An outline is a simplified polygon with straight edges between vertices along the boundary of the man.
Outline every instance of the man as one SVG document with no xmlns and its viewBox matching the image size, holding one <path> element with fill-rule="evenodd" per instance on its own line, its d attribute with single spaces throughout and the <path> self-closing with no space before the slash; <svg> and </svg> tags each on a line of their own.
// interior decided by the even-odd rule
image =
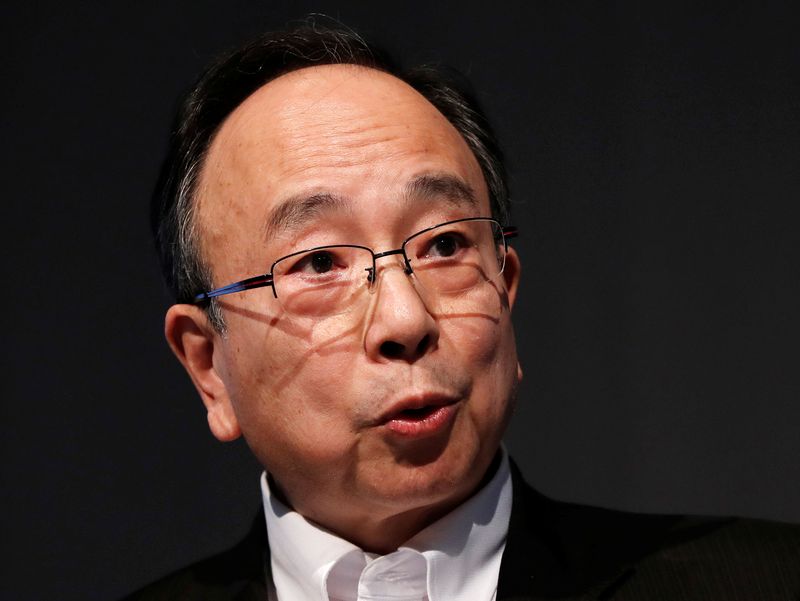
<svg viewBox="0 0 800 601">
<path fill-rule="evenodd" d="M 247 539 L 230 551 L 180 571 L 141 591 L 136 599 L 372 599 L 461 600 L 577 598 L 798 598 L 800 591 L 800 532 L 796 529 L 745 521 L 733 523 L 628 514 L 555 502 L 528 488 L 500 446 L 520 378 L 511 318 L 520 275 L 519 259 L 508 241 L 517 233 L 508 223 L 508 200 L 500 154 L 480 109 L 457 85 L 426 68 L 404 73 L 349 31 L 303 27 L 261 38 L 223 59 L 204 75 L 184 102 L 154 203 L 154 225 L 166 276 L 179 301 L 166 313 L 166 339 L 192 379 L 206 407 L 210 431 L 223 442 L 243 436 L 266 470 L 261 483 L 264 510 Z"/>
</svg>

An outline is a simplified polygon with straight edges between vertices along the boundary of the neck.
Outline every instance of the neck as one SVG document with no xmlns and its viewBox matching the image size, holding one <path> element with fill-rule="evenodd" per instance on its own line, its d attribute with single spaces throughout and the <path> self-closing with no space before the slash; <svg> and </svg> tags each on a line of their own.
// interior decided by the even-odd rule
<svg viewBox="0 0 800 601">
<path fill-rule="evenodd" d="M 477 483 L 472 483 L 463 490 L 443 500 L 422 505 L 403 511 L 392 511 L 392 508 L 385 509 L 373 507 L 361 512 L 354 511 L 352 505 L 345 502 L 328 502 L 322 507 L 316 510 L 301 503 L 292 503 L 279 484 L 270 477 L 270 490 L 281 502 L 295 510 L 309 520 L 366 551 L 382 555 L 393 552 L 418 533 L 446 515 L 475 494 L 489 482 L 496 472 L 500 464 L 502 456 L 499 449 L 488 468 Z M 347 507 L 347 513 L 338 512 L 343 507 Z"/>
</svg>

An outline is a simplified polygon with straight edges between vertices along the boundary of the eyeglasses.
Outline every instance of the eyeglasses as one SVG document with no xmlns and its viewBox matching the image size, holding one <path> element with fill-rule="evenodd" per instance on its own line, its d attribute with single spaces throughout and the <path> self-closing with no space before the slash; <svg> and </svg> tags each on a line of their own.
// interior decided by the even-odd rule
<svg viewBox="0 0 800 601">
<path fill-rule="evenodd" d="M 292 253 L 275 260 L 267 274 L 251 277 L 195 296 L 194 303 L 201 304 L 220 296 L 271 285 L 273 294 L 287 313 L 302 316 L 324 317 L 347 312 L 357 305 L 358 298 L 366 290 L 373 291 L 377 278 L 376 259 L 397 255 L 401 257 L 404 274 L 412 276 L 422 288 L 436 294 L 455 296 L 498 277 L 504 269 L 509 238 L 518 236 L 518 229 L 512 226 L 502 226 L 494 218 L 475 217 L 450 221 L 426 228 L 407 238 L 400 248 L 377 253 L 368 247 L 356 245 L 326 245 Z"/>
</svg>

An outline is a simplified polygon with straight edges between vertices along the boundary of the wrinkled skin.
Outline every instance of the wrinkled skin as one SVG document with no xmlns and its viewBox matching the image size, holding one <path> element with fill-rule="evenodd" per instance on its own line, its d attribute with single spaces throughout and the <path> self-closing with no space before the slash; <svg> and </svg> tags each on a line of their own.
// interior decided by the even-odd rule
<svg viewBox="0 0 800 601">
<path fill-rule="evenodd" d="M 223 336 L 212 330 L 200 308 L 177 304 L 167 313 L 166 334 L 172 348 L 189 372 L 206 406 L 210 428 L 221 441 L 243 437 L 296 511 L 369 550 L 391 550 L 474 492 L 492 461 L 511 413 L 515 388 L 520 376 L 510 315 L 519 279 L 518 257 L 511 249 L 503 275 L 456 299 L 442 300 L 417 287 L 393 256 L 379 260 L 377 283 L 353 311 L 343 316 L 312 320 L 286 315 L 268 287 L 221 297 L 227 329 Z M 397 248 L 407 236 L 425 227 L 454 218 L 490 215 L 487 188 L 477 161 L 453 126 L 424 98 L 400 80 L 372 69 L 340 65 L 313 67 L 287 74 L 261 87 L 228 117 L 213 142 L 199 181 L 197 217 L 203 256 L 212 269 L 215 287 L 267 271 L 275 259 L 290 252 L 323 244 L 361 244 L 379 251 Z M 456 408 L 451 421 L 431 436 L 403 437 L 386 428 L 384 417 L 393 405 L 420 398 L 445 399 Z M 409 183 L 423 175 L 457 181 L 473 194 L 471 199 L 445 192 L 409 190 Z M 336 202 L 302 202 L 310 197 L 335 198 Z M 283 220 L 273 219 L 281 206 Z"/>
</svg>

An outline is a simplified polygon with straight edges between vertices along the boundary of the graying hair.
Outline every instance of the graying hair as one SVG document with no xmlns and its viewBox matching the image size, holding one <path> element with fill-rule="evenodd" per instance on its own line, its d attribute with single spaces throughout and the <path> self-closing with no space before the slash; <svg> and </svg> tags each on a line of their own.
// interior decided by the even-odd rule
<svg viewBox="0 0 800 601">
<path fill-rule="evenodd" d="M 212 287 L 213 278 L 211 268 L 203 258 L 196 218 L 197 203 L 194 198 L 201 171 L 205 161 L 206 151 L 195 158 L 187 169 L 179 186 L 175 208 L 177 227 L 177 239 L 175 251 L 178 256 L 176 268 L 182 271 L 180 280 L 191 291 L 206 291 Z M 216 298 L 211 298 L 205 308 L 210 323 L 217 332 L 224 334 L 226 327 L 223 314 Z"/>
<path fill-rule="evenodd" d="M 285 31 L 262 35 L 217 61 L 201 76 L 182 102 L 172 129 L 168 153 L 161 170 L 151 203 L 151 223 L 165 279 L 179 303 L 194 303 L 197 295 L 213 287 L 212 271 L 204 259 L 197 223 L 197 185 L 211 142 L 224 120 L 249 96 L 263 85 L 285 73 L 311 66 L 331 64 L 350 64 L 377 69 L 397 77 L 414 88 L 433 104 L 461 134 L 479 163 L 488 187 L 493 216 L 505 224 L 509 217 L 508 189 L 502 155 L 488 122 L 465 81 L 456 73 L 428 66 L 402 72 L 389 57 L 378 48 L 368 44 L 353 31 L 340 25 L 322 26 L 311 20 Z M 218 303 L 213 299 L 205 304 L 209 322 L 218 332 L 225 333 L 225 323 Z"/>
</svg>

